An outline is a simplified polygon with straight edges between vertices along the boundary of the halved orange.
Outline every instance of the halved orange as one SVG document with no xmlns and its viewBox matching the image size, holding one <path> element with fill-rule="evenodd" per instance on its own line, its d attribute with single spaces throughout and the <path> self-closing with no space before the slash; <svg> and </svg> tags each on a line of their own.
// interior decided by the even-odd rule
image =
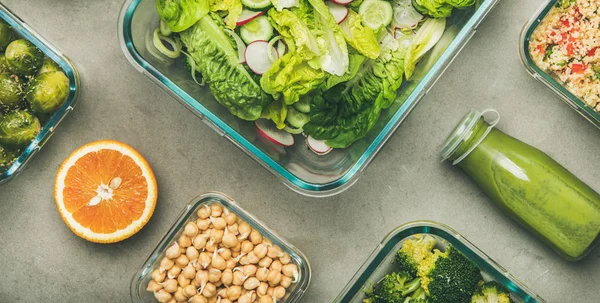
<svg viewBox="0 0 600 303">
<path fill-rule="evenodd" d="M 83 146 L 74 151 L 60 166 L 56 176 L 54 192 L 57 209 L 66 225 L 77 235 L 87 240 L 98 243 L 114 243 L 128 238 L 137 232 L 148 222 L 154 211 L 157 198 L 157 186 L 155 177 L 148 163 L 138 152 L 128 145 L 115 141 L 105 140 L 90 143 Z"/>
</svg>

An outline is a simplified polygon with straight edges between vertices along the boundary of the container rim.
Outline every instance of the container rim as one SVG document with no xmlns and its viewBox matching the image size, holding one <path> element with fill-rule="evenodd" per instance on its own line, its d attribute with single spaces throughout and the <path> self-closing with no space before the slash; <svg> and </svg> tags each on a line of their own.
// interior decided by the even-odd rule
<svg viewBox="0 0 600 303">
<path fill-rule="evenodd" d="M 22 172 L 30 161 L 41 149 L 50 138 L 59 124 L 74 108 L 77 103 L 80 89 L 80 76 L 74 64 L 60 50 L 53 46 L 38 33 L 31 28 L 21 19 L 9 10 L 4 4 L 0 3 L 0 18 L 7 22 L 16 32 L 32 43 L 61 67 L 70 82 L 70 91 L 64 105 L 56 112 L 52 116 L 45 124 L 41 131 L 31 143 L 22 151 L 20 155 L 8 169 L 0 174 L 0 185 L 8 182 L 14 178 Z"/>
<path fill-rule="evenodd" d="M 521 63 L 530 75 L 548 87 L 566 103 L 574 109 L 587 120 L 600 129 L 600 113 L 596 112 L 583 101 L 569 91 L 566 87 L 561 84 L 552 76 L 538 67 L 533 60 L 529 52 L 529 44 L 531 36 L 537 27 L 543 19 L 554 6 L 558 0 L 546 0 L 536 11 L 531 18 L 524 26 L 520 34 L 519 53 L 521 59 Z"/>
<path fill-rule="evenodd" d="M 223 131 L 232 142 L 279 178 L 292 190 L 303 195 L 314 197 L 327 197 L 339 194 L 347 189 L 357 181 L 358 176 L 370 163 L 399 126 L 422 98 L 439 78 L 473 35 L 477 27 L 499 0 L 489 0 L 483 1 L 431 69 L 421 80 L 404 102 L 377 135 L 350 169 L 337 180 L 322 184 L 308 182 L 298 177 L 277 162 L 231 127 L 223 120 L 209 110 L 180 88 L 143 58 L 133 44 L 131 26 L 134 13 L 142 0 L 126 0 L 122 7 L 118 23 L 118 34 L 122 50 L 130 63 L 139 71 L 155 81 L 165 90 L 187 107 L 193 109 L 199 116 L 208 118 L 213 126 Z"/>
<path fill-rule="evenodd" d="M 406 223 L 394 229 L 384 237 L 384 238 L 378 245 L 334 301 L 334 303 L 344 303 L 349 302 L 360 292 L 362 292 L 373 271 L 382 264 L 385 258 L 391 253 L 396 253 L 391 251 L 397 244 L 405 239 L 417 234 L 421 234 L 425 233 L 437 236 L 456 248 L 479 267 L 483 271 L 491 275 L 495 280 L 520 297 L 527 303 L 546 303 L 543 299 L 531 291 L 531 290 L 473 244 L 459 233 L 445 224 L 427 220 L 419 220 Z"/>
<path fill-rule="evenodd" d="M 311 265 L 305 255 L 297 248 L 260 220 L 240 206 L 235 200 L 223 193 L 214 191 L 209 191 L 198 195 L 190 200 L 184 207 L 171 226 L 161 238 L 158 243 L 134 275 L 130 283 L 130 295 L 133 302 L 143 303 L 139 292 L 140 284 L 145 276 L 150 274 L 152 267 L 158 260 L 162 252 L 164 252 L 168 246 L 190 217 L 194 215 L 194 210 L 199 206 L 206 203 L 215 202 L 219 203 L 234 213 L 260 232 L 263 236 L 267 238 L 287 252 L 298 265 L 300 272 L 300 278 L 295 287 L 286 300 L 287 303 L 295 303 L 302 297 L 310 284 L 312 277 Z"/>
</svg>

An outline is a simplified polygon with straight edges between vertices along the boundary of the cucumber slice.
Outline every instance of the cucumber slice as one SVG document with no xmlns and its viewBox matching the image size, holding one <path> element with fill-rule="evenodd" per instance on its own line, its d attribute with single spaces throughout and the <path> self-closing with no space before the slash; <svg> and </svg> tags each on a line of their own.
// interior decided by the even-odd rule
<svg viewBox="0 0 600 303">
<path fill-rule="evenodd" d="M 306 98 L 302 98 L 301 100 L 293 104 L 293 107 L 300 112 L 303 113 L 307 114 L 310 113 L 310 99 Z"/>
<path fill-rule="evenodd" d="M 262 10 L 272 5 L 271 0 L 241 0 L 242 4 L 247 7 L 253 9 L 258 10 Z"/>
<path fill-rule="evenodd" d="M 391 5 L 389 2 L 381 0 L 365 0 L 360 6 L 358 12 L 362 17 L 365 24 L 373 30 L 377 30 L 390 24 L 392 20 L 393 16 L 393 10 Z"/>
<path fill-rule="evenodd" d="M 302 113 L 290 106 L 288 106 L 288 110 L 286 118 L 286 122 L 291 126 L 295 128 L 300 129 L 307 123 L 309 122 L 309 118 L 308 115 Z"/>
<path fill-rule="evenodd" d="M 273 28 L 269 21 L 267 17 L 263 15 L 243 25 L 240 29 L 240 35 L 246 44 L 249 44 L 255 41 L 260 40 L 268 41 L 273 35 Z"/>
</svg>

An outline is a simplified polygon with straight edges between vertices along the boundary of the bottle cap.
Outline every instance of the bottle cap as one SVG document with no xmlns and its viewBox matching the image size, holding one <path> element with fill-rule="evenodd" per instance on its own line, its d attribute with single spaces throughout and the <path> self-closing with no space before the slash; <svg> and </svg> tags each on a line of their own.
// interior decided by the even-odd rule
<svg viewBox="0 0 600 303">
<path fill-rule="evenodd" d="M 460 146 L 463 143 L 471 136 L 473 129 L 481 117 L 483 117 L 485 121 L 485 116 L 487 113 L 491 113 L 495 114 L 495 118 L 490 122 L 488 122 L 489 126 L 483 136 L 463 154 L 454 160 L 452 164 L 455 165 L 459 163 L 471 153 L 487 136 L 491 130 L 493 128 L 497 125 L 500 119 L 499 113 L 494 109 L 487 109 L 482 112 L 475 110 L 470 110 L 468 114 L 461 121 L 446 140 L 441 150 L 442 162 L 448 160 L 456 151 Z"/>
</svg>

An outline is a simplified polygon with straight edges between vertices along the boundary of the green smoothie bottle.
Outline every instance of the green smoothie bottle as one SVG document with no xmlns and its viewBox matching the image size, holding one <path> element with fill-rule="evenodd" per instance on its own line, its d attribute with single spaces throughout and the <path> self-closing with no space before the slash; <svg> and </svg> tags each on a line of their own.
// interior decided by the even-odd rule
<svg viewBox="0 0 600 303">
<path fill-rule="evenodd" d="M 448 138 L 441 151 L 443 159 L 461 167 L 491 199 L 514 219 L 534 233 L 564 257 L 572 261 L 581 259 L 596 245 L 600 230 L 600 195 L 543 152 L 494 128 L 500 119 L 496 110 L 487 110 L 483 112 L 471 111 L 467 115 Z M 494 119 L 489 124 L 483 116 L 494 115 Z"/>
</svg>

